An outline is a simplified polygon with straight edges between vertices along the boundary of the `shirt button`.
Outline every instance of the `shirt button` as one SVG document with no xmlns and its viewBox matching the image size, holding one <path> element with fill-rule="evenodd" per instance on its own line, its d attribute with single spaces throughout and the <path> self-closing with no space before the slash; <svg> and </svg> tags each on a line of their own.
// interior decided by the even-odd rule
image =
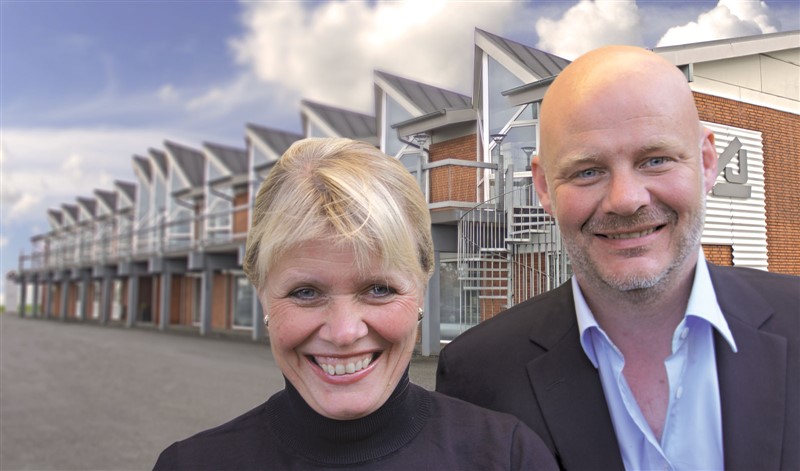
<svg viewBox="0 0 800 471">
<path fill-rule="evenodd" d="M 681 398 L 683 393 L 683 389 L 682 386 L 678 386 L 676 393 L 676 398 L 679 399 Z"/>
<path fill-rule="evenodd" d="M 684 328 L 680 335 L 681 340 L 685 340 L 689 333 L 689 328 L 687 327 L 685 328 Z"/>
</svg>

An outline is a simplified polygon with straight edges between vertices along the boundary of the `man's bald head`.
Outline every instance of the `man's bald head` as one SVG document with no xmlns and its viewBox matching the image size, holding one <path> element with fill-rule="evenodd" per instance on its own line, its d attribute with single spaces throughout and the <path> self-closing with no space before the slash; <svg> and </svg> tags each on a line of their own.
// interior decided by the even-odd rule
<svg viewBox="0 0 800 471">
<path fill-rule="evenodd" d="M 648 107 L 662 111 L 665 105 L 673 108 L 677 119 L 696 124 L 696 132 L 699 140 L 700 126 L 694 99 L 685 77 L 678 68 L 653 52 L 641 48 L 628 46 L 607 46 L 588 52 L 577 59 L 562 71 L 550 86 L 544 97 L 540 117 L 541 126 L 540 161 L 546 168 L 547 160 L 558 155 L 558 144 L 563 134 L 568 133 L 577 125 L 584 125 L 587 119 L 594 119 L 590 112 L 607 107 L 635 106 L 646 112 Z"/>
</svg>

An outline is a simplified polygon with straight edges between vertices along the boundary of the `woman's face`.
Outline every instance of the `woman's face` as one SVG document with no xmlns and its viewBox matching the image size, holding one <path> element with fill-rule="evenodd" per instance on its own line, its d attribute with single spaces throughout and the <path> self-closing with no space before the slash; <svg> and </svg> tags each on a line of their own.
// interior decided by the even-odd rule
<svg viewBox="0 0 800 471">
<path fill-rule="evenodd" d="M 324 240 L 300 244 L 283 254 L 269 272 L 259 298 L 269 316 L 269 334 L 272 353 L 283 373 L 310 406 L 321 415 L 334 419 L 345 420 L 366 416 L 384 404 L 398 383 L 409 363 L 415 342 L 418 312 L 423 300 L 423 285 L 416 277 L 396 271 L 382 269 L 378 260 L 361 272 L 354 264 L 355 256 L 351 248 L 336 248 Z"/>
</svg>

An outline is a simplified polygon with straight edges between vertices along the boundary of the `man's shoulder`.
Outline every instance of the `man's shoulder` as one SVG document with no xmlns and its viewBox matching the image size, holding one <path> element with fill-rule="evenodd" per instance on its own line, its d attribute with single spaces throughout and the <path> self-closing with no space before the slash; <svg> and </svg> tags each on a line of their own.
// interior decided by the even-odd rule
<svg viewBox="0 0 800 471">
<path fill-rule="evenodd" d="M 740 267 L 722 267 L 709 265 L 709 270 L 717 300 L 725 315 L 735 317 L 747 324 L 788 337 L 797 338 L 798 332 L 800 297 L 800 277 Z"/>
<path fill-rule="evenodd" d="M 800 301 L 800 277 L 792 275 L 769 272 L 750 268 L 738 267 L 720 266 L 709 264 L 709 270 L 714 286 L 715 292 L 720 293 L 735 292 L 741 290 L 742 286 L 747 286 L 753 289 L 762 297 L 769 302 L 782 302 L 787 299 Z"/>
</svg>

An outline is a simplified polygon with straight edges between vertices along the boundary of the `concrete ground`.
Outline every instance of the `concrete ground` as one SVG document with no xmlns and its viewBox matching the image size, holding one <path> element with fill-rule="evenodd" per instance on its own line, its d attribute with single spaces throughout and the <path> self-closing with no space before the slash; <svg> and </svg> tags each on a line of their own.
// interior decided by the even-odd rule
<svg viewBox="0 0 800 471">
<path fill-rule="evenodd" d="M 12 313 L 0 314 L 0 470 L 128 470 L 151 469 L 160 451 L 173 442 L 226 421 L 252 408 L 283 387 L 283 379 L 266 344 L 240 340 L 204 338 L 194 335 L 161 332 L 145 328 L 128 328 L 34 319 L 21 319 Z M 429 389 L 433 389 L 436 358 L 414 357 L 411 368 L 412 381 Z"/>
</svg>

